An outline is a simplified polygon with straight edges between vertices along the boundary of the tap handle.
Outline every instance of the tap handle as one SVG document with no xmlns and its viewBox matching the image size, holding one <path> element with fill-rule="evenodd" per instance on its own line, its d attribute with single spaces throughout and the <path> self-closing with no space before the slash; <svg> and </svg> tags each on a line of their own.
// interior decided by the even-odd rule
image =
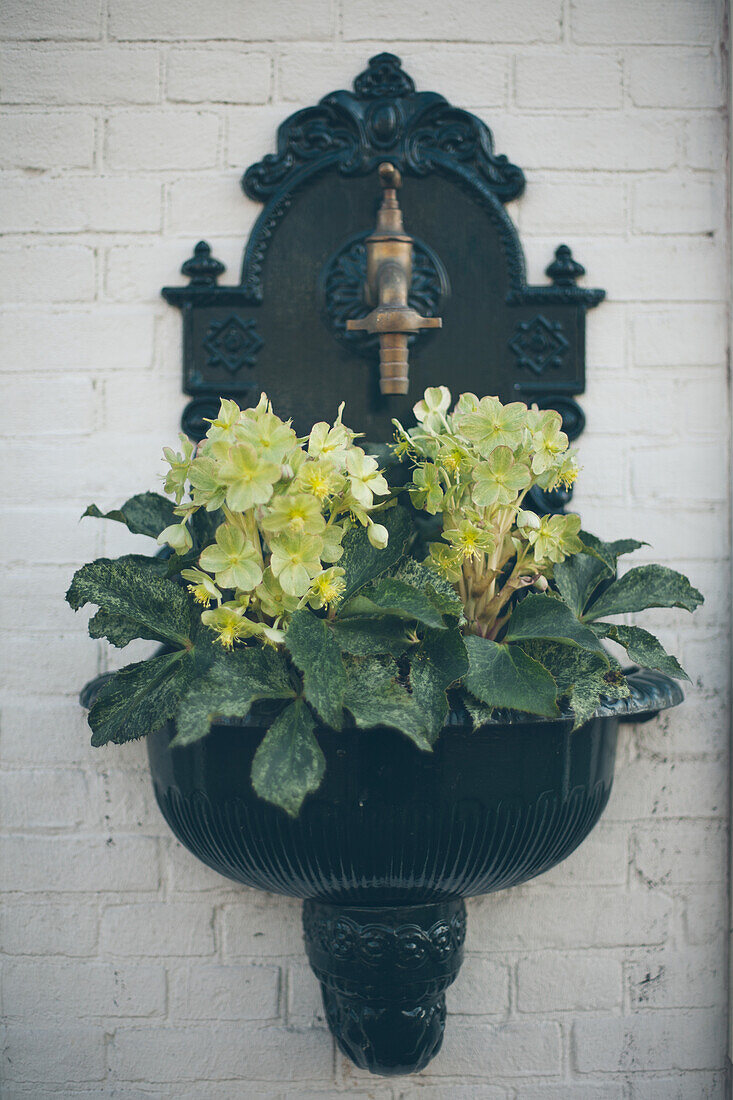
<svg viewBox="0 0 733 1100">
<path fill-rule="evenodd" d="M 402 179 L 400 171 L 391 162 L 382 162 L 378 168 L 378 172 L 381 184 L 384 189 L 391 189 L 396 190 L 400 188 L 402 183 Z"/>
</svg>

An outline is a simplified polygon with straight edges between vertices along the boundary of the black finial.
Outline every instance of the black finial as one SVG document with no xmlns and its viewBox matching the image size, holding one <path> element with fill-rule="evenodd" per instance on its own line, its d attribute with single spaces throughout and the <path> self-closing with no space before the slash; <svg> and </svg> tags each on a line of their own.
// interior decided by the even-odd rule
<svg viewBox="0 0 733 1100">
<path fill-rule="evenodd" d="M 557 286 L 574 286 L 578 278 L 585 274 L 585 269 L 581 264 L 574 260 L 569 246 L 562 244 L 555 250 L 555 259 L 546 269 L 545 274 L 552 279 L 553 284 Z"/>
<path fill-rule="evenodd" d="M 212 257 L 210 244 L 202 240 L 197 243 L 194 250 L 193 256 L 182 265 L 181 273 L 190 278 L 192 285 L 207 286 L 215 285 L 218 277 L 224 273 L 226 269 L 224 264 Z"/>
<path fill-rule="evenodd" d="M 359 98 L 379 98 L 384 97 L 397 98 L 409 95 L 415 91 L 414 81 L 401 69 L 401 59 L 395 55 L 385 52 L 370 58 L 368 69 L 357 76 L 354 82 L 354 90 Z"/>
</svg>

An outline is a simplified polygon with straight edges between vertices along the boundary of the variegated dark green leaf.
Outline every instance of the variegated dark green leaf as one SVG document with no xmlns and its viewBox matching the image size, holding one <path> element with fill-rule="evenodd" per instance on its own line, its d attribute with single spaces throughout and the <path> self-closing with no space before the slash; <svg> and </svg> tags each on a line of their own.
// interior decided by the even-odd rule
<svg viewBox="0 0 733 1100">
<path fill-rule="evenodd" d="M 284 642 L 296 665 L 303 674 L 305 697 L 325 722 L 338 729 L 341 724 L 346 675 L 339 645 L 327 623 L 305 608 L 293 613 Z"/>
<path fill-rule="evenodd" d="M 619 665 L 614 659 L 569 645 L 550 641 L 523 642 L 522 647 L 529 656 L 546 667 L 557 683 L 559 695 L 567 700 L 574 713 L 574 729 L 590 719 L 603 699 L 611 700 L 628 696 L 629 690 Z"/>
<path fill-rule="evenodd" d="M 631 661 L 644 668 L 655 669 L 677 678 L 689 680 L 688 676 L 673 655 L 668 654 L 655 636 L 641 627 L 599 622 L 595 622 L 592 627 L 598 637 L 610 639 L 625 648 Z"/>
<path fill-rule="evenodd" d="M 596 556 L 605 564 L 611 575 L 615 574 L 619 556 L 627 555 L 648 544 L 634 539 L 621 539 L 610 542 L 605 542 L 585 531 L 580 531 L 581 540 L 590 553 Z"/>
<path fill-rule="evenodd" d="M 505 708 L 555 718 L 559 713 L 556 703 L 558 690 L 554 679 L 543 666 L 528 656 L 519 646 L 502 644 L 474 635 L 468 635 L 465 640 L 469 663 L 469 669 L 464 679 L 465 686 L 476 698 L 490 707 Z"/>
<path fill-rule="evenodd" d="M 352 658 L 346 661 L 347 673 L 347 685 L 343 703 L 352 714 L 357 725 L 361 728 L 385 726 L 397 729 L 408 737 L 423 751 L 431 751 L 431 743 L 427 736 L 427 725 L 424 715 L 415 700 L 398 680 L 398 670 L 394 661 L 388 658 Z"/>
<path fill-rule="evenodd" d="M 359 616 L 343 620 L 336 619 L 329 624 L 342 652 L 356 656 L 390 655 L 396 658 L 406 651 L 411 643 L 408 637 L 408 626 L 405 620 L 380 614 L 373 617 Z"/>
<path fill-rule="evenodd" d="M 443 617 L 429 597 L 421 590 L 395 578 L 381 578 L 364 589 L 340 608 L 339 618 L 343 620 L 361 615 L 373 616 L 379 613 L 415 621 L 436 629 L 446 629 Z"/>
<path fill-rule="evenodd" d="M 183 649 L 173 653 L 165 654 L 128 666 L 117 672 L 102 686 L 88 715 L 89 724 L 93 731 L 92 744 L 96 747 L 112 742 L 119 744 L 142 737 L 158 729 L 174 715 L 179 701 L 189 685 L 192 673 L 192 659 Z"/>
<path fill-rule="evenodd" d="M 187 594 L 179 585 L 158 575 L 154 565 L 147 564 L 150 560 L 131 555 L 117 559 L 99 559 L 84 566 L 76 572 L 66 595 L 67 600 L 75 611 L 90 602 L 98 605 L 106 615 L 96 621 L 93 636 L 100 636 L 103 627 L 110 627 L 119 645 L 123 636 L 163 641 L 179 646 L 190 646 L 193 626 L 191 602 Z"/>
<path fill-rule="evenodd" d="M 457 627 L 449 630 L 426 630 L 419 647 L 410 654 L 410 678 L 413 698 L 424 715 L 429 739 L 434 742 L 444 726 L 448 711 L 446 689 L 465 675 L 468 669 L 468 658 L 463 638 Z"/>
<path fill-rule="evenodd" d="M 147 535 L 156 539 L 164 528 L 179 521 L 173 510 L 175 506 L 172 501 L 157 493 L 147 492 L 132 497 L 119 508 L 104 514 L 92 503 L 82 515 L 113 520 L 125 524 L 132 533 Z"/>
<path fill-rule="evenodd" d="M 343 598 L 347 600 L 369 582 L 380 576 L 398 562 L 403 556 L 412 528 L 406 511 L 398 506 L 379 513 L 379 522 L 388 528 L 389 536 L 388 546 L 382 550 L 375 549 L 369 542 L 365 528 L 355 525 L 345 535 L 343 541 L 343 553 L 337 565 L 345 570 L 345 588 Z"/>
<path fill-rule="evenodd" d="M 605 562 L 595 555 L 583 553 L 579 553 L 569 557 L 554 566 L 554 580 L 565 602 L 576 616 L 580 618 L 594 593 L 601 583 L 612 578 L 614 573 Z"/>
<path fill-rule="evenodd" d="M 639 611 L 652 607 L 678 607 L 692 611 L 703 602 L 703 595 L 694 588 L 684 575 L 672 569 L 659 565 L 643 565 L 630 570 L 606 589 L 586 611 L 583 617 L 585 621 L 594 621 L 609 616 Z"/>
<path fill-rule="evenodd" d="M 320 787 L 325 770 L 325 759 L 314 733 L 315 723 L 305 703 L 298 699 L 286 707 L 271 725 L 255 754 L 252 766 L 252 786 L 260 797 L 281 808 L 292 817 L 296 817 L 306 796 Z"/>
<path fill-rule="evenodd" d="M 463 615 L 463 604 L 450 582 L 424 563 L 409 557 L 403 560 L 391 574 L 394 578 L 421 590 L 427 595 L 433 605 L 443 614 L 448 614 L 460 619 Z"/>
<path fill-rule="evenodd" d="M 254 645 L 228 653 L 219 653 L 207 672 L 193 681 L 188 691 L 181 701 L 176 716 L 176 736 L 171 742 L 172 747 L 186 746 L 208 734 L 212 722 L 221 717 L 246 718 L 254 702 L 264 699 L 286 699 L 295 697 L 295 690 L 289 678 L 284 656 L 270 648 Z"/>
<path fill-rule="evenodd" d="M 566 604 L 555 597 L 536 594 L 530 594 L 521 601 L 512 614 L 504 640 L 518 642 L 533 639 L 541 639 L 561 642 L 603 654 L 603 648 L 593 632 L 587 627 L 581 624 Z"/>
</svg>

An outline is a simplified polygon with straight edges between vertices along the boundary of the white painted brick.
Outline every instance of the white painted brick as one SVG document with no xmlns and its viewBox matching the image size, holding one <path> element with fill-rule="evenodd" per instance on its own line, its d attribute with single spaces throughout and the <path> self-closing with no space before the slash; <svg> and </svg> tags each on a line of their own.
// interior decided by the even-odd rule
<svg viewBox="0 0 733 1100">
<path fill-rule="evenodd" d="M 175 897 L 188 892 L 195 893 L 202 891 L 221 891 L 225 889 L 237 890 L 241 889 L 218 873 L 200 862 L 174 838 L 169 838 L 163 853 L 162 861 L 169 883 L 170 890 Z"/>
<path fill-rule="evenodd" d="M 628 841 L 627 828 L 610 825 L 603 818 L 586 840 L 567 858 L 540 878 L 543 884 L 574 885 L 625 885 L 628 873 L 628 858 L 627 853 Z"/>
<path fill-rule="evenodd" d="M 86 373 L 92 376 L 114 370 L 145 370 L 151 366 L 154 343 L 154 317 L 149 309 L 104 306 L 90 311 L 73 310 L 56 314 L 41 314 L 35 310 L 0 313 L 0 333 L 4 350 L 2 370 L 32 374 L 58 371 L 64 381 L 70 372 Z"/>
<path fill-rule="evenodd" d="M 288 1090 L 283 1094 L 278 1093 L 278 1100 L 302 1100 L 339 1100 L 345 1094 L 341 1088 L 324 1086 L 323 1088 L 319 1088 L 303 1090 L 297 1086 L 296 1091 Z M 349 1087 L 348 1095 L 359 1100 L 393 1100 L 394 1094 L 388 1087 L 384 1088 L 376 1087 L 370 1088 L 367 1092 L 356 1091 Z M 497 1092 L 495 1100 L 504 1100 L 506 1092 Z M 485 1096 L 490 1100 L 494 1100 L 496 1093 L 492 1091 Z M 459 1090 L 456 1100 L 464 1100 L 463 1095 Z M 466 1100 L 471 1096 L 470 1091 L 465 1094 Z M 201 1100 L 209 1100 L 202 1095 Z M 451 1090 L 452 1097 L 457 1095 Z M 422 1089 L 419 1096 L 422 1100 Z"/>
<path fill-rule="evenodd" d="M 721 818 L 726 814 L 726 776 L 718 761 L 652 761 L 640 758 L 627 765 L 617 762 L 614 786 L 606 813 L 610 820 L 635 820 L 652 817 L 662 818 L 693 817 Z"/>
<path fill-rule="evenodd" d="M 98 936 L 98 917 L 94 898 L 89 898 L 74 904 L 60 904 L 40 902 L 7 901 L 0 911 L 0 941 L 4 953 L 8 955 L 41 956 L 87 956 L 95 953 Z"/>
<path fill-rule="evenodd" d="M 605 449 L 607 454 L 611 449 L 609 437 L 615 436 L 618 441 L 618 425 L 622 421 L 631 438 L 643 438 L 650 441 L 656 436 L 668 440 L 683 415 L 675 388 L 662 371 L 652 376 L 636 373 L 630 378 L 622 378 L 613 370 L 593 369 L 583 400 L 583 407 L 586 417 L 586 432 L 577 443 L 583 457 L 582 484 L 589 491 L 605 489 L 607 475 L 603 468 L 592 462 L 590 468 L 586 468 L 584 452 L 587 438 L 598 435 L 594 459 Z M 627 452 L 625 440 L 618 449 Z M 649 410 L 654 408 L 654 417 L 650 419 Z M 625 480 L 623 487 L 625 492 L 629 484 Z"/>
<path fill-rule="evenodd" d="M 216 163 L 220 124 L 218 116 L 211 111 L 176 110 L 123 111 L 114 114 L 108 119 L 105 144 L 107 164 L 114 169 L 145 170 L 210 168 Z"/>
<path fill-rule="evenodd" d="M 94 178 L 80 176 L 75 178 L 15 180 L 0 181 L 0 228 L 9 232 L 76 232 L 86 230 L 109 232 L 151 232 L 161 229 L 162 196 L 160 183 L 148 179 Z"/>
<path fill-rule="evenodd" d="M 35 1021 L 32 1028 L 22 1025 L 9 1025 L 6 1030 L 3 1064 L 4 1079 L 9 1082 L 21 1081 L 37 1085 L 94 1082 L 101 1082 L 106 1076 L 105 1039 L 104 1028 L 90 1026 L 86 1024 L 64 1027 L 39 1026 Z"/>
<path fill-rule="evenodd" d="M 7 562 L 27 563 L 31 529 L 35 540 L 40 540 L 47 534 L 48 540 L 38 549 L 36 562 L 72 563 L 78 566 L 91 557 L 98 556 L 101 545 L 99 541 L 99 532 L 87 520 L 80 526 L 81 506 L 65 507 L 52 507 L 37 509 L 3 509 L 0 513 L 0 520 L 4 525 Z"/>
<path fill-rule="evenodd" d="M 92 104 L 147 103 L 158 99 L 159 65 L 157 51 L 148 49 L 107 47 L 103 48 L 50 48 L 35 46 L 6 49 L 3 60 L 3 94 L 6 103 Z"/>
<path fill-rule="evenodd" d="M 182 956 L 209 955 L 214 951 L 213 915 L 211 905 L 170 902 L 163 903 L 158 902 L 127 905 L 110 905 L 103 910 L 100 929 L 100 950 L 112 956 Z"/>
<path fill-rule="evenodd" d="M 722 1007 L 725 1002 L 727 993 L 725 960 L 717 951 L 707 947 L 686 947 L 679 949 L 669 948 L 632 963 L 627 966 L 627 978 L 632 1008 L 693 1008 Z"/>
<path fill-rule="evenodd" d="M 657 720 L 640 727 L 640 750 L 661 757 L 724 753 L 727 749 L 726 734 L 728 719 L 727 699 L 721 694 L 705 697 L 697 696 L 693 699 L 689 699 L 684 707 L 674 708 L 661 714 Z M 701 563 L 695 563 L 695 581 L 701 567 Z"/>
<path fill-rule="evenodd" d="M 244 103 L 254 104 L 267 102 L 270 90 L 272 65 L 269 55 L 263 52 L 247 52 L 231 49 L 211 49 L 207 50 L 175 49 L 170 52 L 166 64 L 167 77 L 166 96 L 171 101 L 198 103 L 203 102 Z"/>
<path fill-rule="evenodd" d="M 649 178 L 636 182 L 633 189 L 632 214 L 634 228 L 642 233 L 663 234 L 687 233 L 692 234 L 710 234 L 723 231 L 725 204 L 724 196 L 717 180 L 693 177 L 665 179 Z"/>
<path fill-rule="evenodd" d="M 509 974 L 506 964 L 494 959 L 481 958 L 468 955 L 455 982 L 447 992 L 448 1013 L 464 1015 L 487 1015 L 506 1014 L 509 1009 Z"/>
<path fill-rule="evenodd" d="M 508 1094 L 505 1089 L 495 1085 L 485 1084 L 464 1084 L 451 1082 L 449 1086 L 422 1084 L 417 1078 L 417 1083 L 398 1092 L 398 1100 L 445 1100 L 447 1086 L 451 1100 L 507 1100 Z M 294 1094 L 288 1094 L 285 1100 L 301 1100 Z M 316 1100 L 315 1093 L 312 1100 Z"/>
<path fill-rule="evenodd" d="M 82 1019 L 89 1016 L 128 1017 L 144 1017 L 162 1014 L 165 1010 L 166 990 L 164 967 L 152 964 L 140 965 L 126 963 L 122 966 L 105 963 L 73 961 L 45 962 L 41 968 L 36 960 L 6 962 L 3 971 L 4 1012 L 10 1017 L 41 1019 L 72 1017 Z"/>
<path fill-rule="evenodd" d="M 717 512 L 708 506 L 697 509 L 684 502 L 689 521 L 681 525 L 678 512 L 673 508 L 646 503 L 642 511 L 637 504 L 626 503 L 622 506 L 604 502 L 602 492 L 592 496 L 586 492 L 581 480 L 578 493 L 574 497 L 573 504 L 582 514 L 585 528 L 607 540 L 629 536 L 630 532 L 636 537 L 648 541 L 653 549 L 655 560 L 663 562 L 671 556 L 670 548 L 674 547 L 676 560 L 724 559 L 727 553 L 726 533 Z"/>
<path fill-rule="evenodd" d="M 12 771 L 0 772 L 0 826 L 6 829 L 20 829 L 46 827 L 59 827 L 70 828 L 81 825 L 86 819 L 88 800 L 88 787 L 85 777 L 80 771 L 56 768 L 30 771 Z"/>
<path fill-rule="evenodd" d="M 92 248 L 74 245 L 52 246 L 25 246 L 19 247 L 7 246 L 0 250 L 0 292 L 5 302 L 26 302 L 35 303 L 40 299 L 53 303 L 58 302 L 90 301 L 95 295 L 95 258 Z"/>
<path fill-rule="evenodd" d="M 59 764 L 69 766 L 88 761 L 93 753 L 89 744 L 90 732 L 86 723 L 86 714 L 75 697 L 67 699 L 28 697 L 20 694 L 23 684 L 18 683 L 16 697 L 5 695 L 0 699 L 0 757 L 4 764 L 45 765 Z"/>
<path fill-rule="evenodd" d="M 665 446 L 637 448 L 631 452 L 631 481 L 633 494 L 640 499 L 656 498 L 674 500 L 696 497 L 700 500 L 715 501 L 725 501 L 728 490 L 727 471 L 720 459 L 725 455 L 726 447 L 719 444 L 697 442 L 684 444 L 676 441 Z"/>
<path fill-rule="evenodd" d="M 522 1083 L 518 1095 L 518 1100 L 625 1100 L 624 1085 L 620 1082 L 606 1082 L 602 1084 L 587 1083 L 577 1084 L 566 1082 L 559 1084 L 539 1083 Z"/>
<path fill-rule="evenodd" d="M 727 380 L 725 371 L 721 369 L 712 372 L 702 371 L 692 372 L 677 384 L 675 396 L 676 400 L 676 420 L 673 425 L 678 438 L 682 437 L 684 430 L 694 433 L 716 435 L 721 441 L 725 440 L 727 431 Z"/>
<path fill-rule="evenodd" d="M 671 1076 L 654 1076 L 643 1074 L 635 1074 L 629 1081 L 631 1090 L 629 1094 L 630 1100 L 697 1100 L 727 1100 L 726 1071 L 716 1072 L 694 1072 L 682 1073 Z"/>
<path fill-rule="evenodd" d="M 409 71 L 418 91 L 433 88 L 436 71 L 441 73 L 440 91 L 450 102 L 470 107 L 500 106 L 506 102 L 509 79 L 510 59 L 497 53 L 493 45 L 439 43 L 428 46 L 415 45 L 409 48 Z M 338 43 L 334 46 L 302 46 L 281 51 L 278 63 L 277 88 L 278 99 L 304 104 L 318 101 L 325 93 L 336 88 L 351 89 L 354 78 L 364 67 L 365 51 L 363 46 Z"/>
<path fill-rule="evenodd" d="M 473 1075 L 487 1078 L 538 1074 L 547 1075 L 557 1074 L 561 1067 L 561 1042 L 560 1029 L 556 1023 L 513 1021 L 497 1025 L 464 1024 L 456 1020 L 446 1030 L 443 1046 L 439 1055 L 429 1068 L 431 1076 L 461 1076 L 469 1065 Z"/>
<path fill-rule="evenodd" d="M 596 487 L 602 492 L 605 499 L 621 501 L 627 498 L 629 486 L 629 465 L 627 448 L 618 446 L 617 437 L 588 434 L 579 440 L 577 446 L 579 463 L 581 470 L 580 477 L 584 485 Z"/>
<path fill-rule="evenodd" d="M 153 8 L 141 7 L 139 0 L 116 0 L 110 11 L 109 29 L 112 37 L 121 40 L 232 40 L 253 41 L 277 38 L 287 40 L 319 39 L 329 37 L 333 30 L 333 12 L 330 0 L 313 0 L 305 6 L 297 0 L 286 0 L 275 10 L 270 5 L 262 6 L 250 4 L 244 6 L 236 0 L 223 0 L 207 10 L 194 0 L 165 0 Z"/>
<path fill-rule="evenodd" d="M 219 233 L 223 234 L 240 233 L 245 236 L 249 233 L 257 213 L 256 206 L 244 196 L 239 183 L 241 172 L 223 172 L 212 178 L 186 178 L 173 182 L 169 189 L 169 208 L 168 227 L 171 233 L 184 234 L 193 237 L 205 228 L 207 234 Z"/>
<path fill-rule="evenodd" d="M 389 26 L 391 36 L 397 40 L 435 40 L 439 42 L 469 39 L 497 43 L 555 42 L 561 37 L 561 4 L 556 0 L 544 0 L 540 4 L 527 0 L 518 0 L 510 6 L 498 0 L 491 0 L 478 6 L 470 0 L 457 0 L 449 10 L 415 0 L 405 0 L 396 8 L 386 0 L 349 0 L 343 11 L 343 32 L 346 39 L 374 39 L 377 28 Z"/>
<path fill-rule="evenodd" d="M 710 53 L 699 51 L 684 51 L 668 49 L 647 49 L 629 57 L 627 61 L 628 86 L 632 102 L 637 106 L 644 107 L 711 108 L 720 106 L 722 102 L 719 69 L 716 58 Z"/>
<path fill-rule="evenodd" d="M 222 909 L 220 921 L 222 951 L 225 958 L 235 958 L 239 956 L 269 956 L 301 954 L 303 942 L 301 911 L 302 905 L 298 900 L 257 893 L 248 896 L 246 905 L 227 905 Z"/>
<path fill-rule="evenodd" d="M 10 437 L 34 435 L 38 437 L 46 435 L 88 434 L 95 426 L 97 397 L 93 380 L 87 377 L 45 378 L 22 376 L 15 379 L 5 409 L 7 420 L 6 434 Z"/>
<path fill-rule="evenodd" d="M 730 668 L 730 638 L 727 631 L 712 632 L 707 630 L 694 633 L 694 621 L 692 626 L 680 635 L 680 661 L 698 690 L 709 692 L 725 692 Z"/>
<path fill-rule="evenodd" d="M 708 44 L 716 41 L 718 29 L 717 12 L 714 0 L 675 0 L 674 5 L 661 0 L 646 0 L 641 4 L 628 0 L 616 0 L 611 13 L 605 0 L 573 0 L 571 11 L 571 32 L 573 40 L 579 43 L 647 45 L 653 43 Z"/>
<path fill-rule="evenodd" d="M 128 829 L 144 829 L 146 834 L 167 838 L 168 828 L 156 804 L 147 766 L 146 754 L 144 754 L 144 768 L 139 770 L 128 767 L 115 766 L 109 758 L 95 752 L 94 765 L 101 770 L 90 778 L 90 793 L 88 813 L 88 822 L 102 828 Z M 121 658 L 124 663 L 131 663 L 138 658 L 126 647 Z"/>
<path fill-rule="evenodd" d="M 660 892 L 632 891 L 627 894 L 617 890 L 598 887 L 591 891 L 575 888 L 554 887 L 545 888 L 538 886 L 502 892 L 473 902 L 470 910 L 466 945 L 469 950 L 526 950 L 539 944 L 546 948 L 607 947 L 640 944 L 659 944 L 665 942 L 672 905 L 670 899 Z"/>
<path fill-rule="evenodd" d="M 727 143 L 726 119 L 721 113 L 711 114 L 696 113 L 686 124 L 684 143 L 685 162 L 691 167 L 698 169 L 720 170 L 725 162 Z"/>
<path fill-rule="evenodd" d="M 157 850 L 154 841 L 138 836 L 104 837 L 100 835 L 77 836 L 72 837 L 54 836 L 13 836 L 0 840 L 3 852 L 0 863 L 4 888 L 13 891 L 42 892 L 95 892 L 99 891 L 156 890 L 159 880 Z"/>
<path fill-rule="evenodd" d="M 165 240 L 161 243 L 151 244 L 120 245 L 109 248 L 106 259 L 105 288 L 107 297 L 116 301 L 155 304 L 156 309 L 160 309 L 160 288 L 164 285 L 186 285 L 187 281 L 180 274 L 180 266 L 190 257 L 194 245 L 178 240 Z M 180 314 L 169 307 L 180 340 Z M 219 258 L 221 251 L 218 242 L 210 240 L 214 254 Z M 151 347 L 139 349 L 139 354 L 150 355 Z M 146 365 L 142 363 L 128 365 Z"/>
<path fill-rule="evenodd" d="M 595 171 L 635 171 L 668 168 L 677 161 L 679 150 L 679 126 L 663 118 L 636 113 L 597 110 L 591 113 L 570 118 L 557 113 L 549 123 L 547 117 L 534 114 L 515 114 L 486 119 L 495 134 L 497 150 L 526 169 L 542 168 L 578 171 L 584 173 Z"/>
<path fill-rule="evenodd" d="M 109 1055 L 112 1074 L 125 1080 L 137 1080 L 147 1083 L 191 1080 L 196 1081 L 216 1080 L 297 1081 L 317 1080 L 329 1075 L 332 1044 L 330 1036 L 316 1030 L 297 1031 L 271 1025 L 244 1024 L 237 1022 L 198 1027 L 118 1028 L 111 1041 Z"/>
<path fill-rule="evenodd" d="M 287 1001 L 286 1006 L 287 1020 L 288 1026 L 327 1028 L 326 1019 L 320 985 L 307 962 L 303 961 L 294 961 L 289 964 L 287 974 Z"/>
<path fill-rule="evenodd" d="M 178 967 L 171 967 L 169 971 L 170 995 L 170 1010 L 173 1018 L 181 1020 L 264 1020 L 278 1016 L 280 971 L 278 967 L 257 965 L 218 965 L 193 963 Z"/>
<path fill-rule="evenodd" d="M 659 823 L 639 825 L 634 829 L 633 858 L 634 868 L 651 888 L 680 883 L 714 883 L 721 880 L 726 859 L 727 830 L 722 823 L 707 821 L 676 821 L 672 823 Z"/>
<path fill-rule="evenodd" d="M 651 308 L 635 312 L 632 320 L 634 361 L 639 367 L 665 367 L 719 365 L 725 363 L 727 334 L 725 306 L 719 305 L 699 305 L 681 304 L 674 308 Z"/>
<path fill-rule="evenodd" d="M 10 40 L 88 40 L 99 39 L 101 34 L 101 13 L 99 0 L 70 0 L 58 5 L 46 4 L 36 7 L 27 5 L 20 0 L 5 0 L 0 15 L 0 38 Z"/>
<path fill-rule="evenodd" d="M 587 386 L 592 386 L 598 368 L 611 367 L 617 377 L 621 371 L 626 358 L 627 332 L 627 319 L 628 307 L 624 304 L 612 302 L 604 302 L 601 308 L 590 311 L 586 318 Z"/>
<path fill-rule="evenodd" d="M 575 1061 L 580 1072 L 604 1072 L 683 1069 L 714 1069 L 723 1064 L 725 1055 L 725 1021 L 719 1012 L 693 1010 L 679 1013 L 637 1013 L 626 1019 L 616 1017 L 579 1019 L 573 1027 L 573 1048 Z"/>
<path fill-rule="evenodd" d="M 93 163 L 95 136 L 95 117 L 89 113 L 60 111 L 48 112 L 17 112 L 0 114 L 0 168 L 30 168 L 47 170 L 51 168 L 75 168 L 88 167 Z"/>
<path fill-rule="evenodd" d="M 627 230 L 627 186 L 625 180 L 607 176 L 591 181 L 532 179 L 528 181 L 527 192 L 519 204 L 521 232 L 528 235 L 541 234 L 623 233 Z"/>
<path fill-rule="evenodd" d="M 622 967 L 619 961 L 608 956 L 585 953 L 567 953 L 560 955 L 543 953 L 519 961 L 517 974 L 518 990 L 518 1007 L 520 1012 L 541 1013 L 568 1010 L 582 1011 L 620 1008 L 622 996 Z"/>
<path fill-rule="evenodd" d="M 722 952 L 724 938 L 728 933 L 728 926 L 724 910 L 724 901 L 726 886 L 724 880 L 720 879 L 714 887 L 704 888 L 696 886 L 684 901 L 684 923 L 686 940 L 691 944 L 717 943 Z"/>
<path fill-rule="evenodd" d="M 76 695 L 85 682 L 98 673 L 98 644 L 81 635 L 61 635 L 41 642 L 37 636 L 4 634 L 0 638 L 0 661 L 6 686 L 16 690 L 22 689 L 30 694 L 45 695 L 67 693 Z"/>
<path fill-rule="evenodd" d="M 572 108 L 580 109 L 620 107 L 622 97 L 620 61 L 608 54 L 594 54 L 585 52 L 577 55 L 556 56 L 526 55 L 517 58 L 515 69 L 515 99 L 519 108 L 539 108 L 544 110 Z"/>
</svg>

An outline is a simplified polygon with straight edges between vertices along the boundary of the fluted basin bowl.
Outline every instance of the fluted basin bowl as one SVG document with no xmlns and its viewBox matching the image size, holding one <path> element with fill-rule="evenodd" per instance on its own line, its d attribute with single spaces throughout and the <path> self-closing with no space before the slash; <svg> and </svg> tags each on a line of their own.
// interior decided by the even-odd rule
<svg viewBox="0 0 733 1100">
<path fill-rule="evenodd" d="M 249 781 L 252 758 L 267 726 L 233 719 L 214 726 L 209 736 L 191 747 L 169 748 L 175 730 L 170 724 L 148 738 L 151 771 L 158 804 L 176 837 L 207 866 L 247 886 L 304 898 L 304 929 L 309 960 L 322 986 L 328 1020 L 342 1050 L 360 1066 L 382 1074 L 406 1073 L 424 1067 L 441 1046 L 445 1014 L 445 990 L 459 972 L 465 934 L 465 898 L 520 884 L 558 864 L 580 844 L 599 819 L 611 792 L 619 720 L 642 720 L 682 699 L 678 685 L 659 674 L 634 674 L 631 697 L 603 708 L 591 721 L 573 733 L 571 719 L 493 722 L 473 731 L 464 713 L 453 711 L 433 753 L 422 753 L 406 738 L 390 729 L 316 730 L 328 766 L 321 790 L 306 800 L 296 820 L 256 797 Z"/>
</svg>

